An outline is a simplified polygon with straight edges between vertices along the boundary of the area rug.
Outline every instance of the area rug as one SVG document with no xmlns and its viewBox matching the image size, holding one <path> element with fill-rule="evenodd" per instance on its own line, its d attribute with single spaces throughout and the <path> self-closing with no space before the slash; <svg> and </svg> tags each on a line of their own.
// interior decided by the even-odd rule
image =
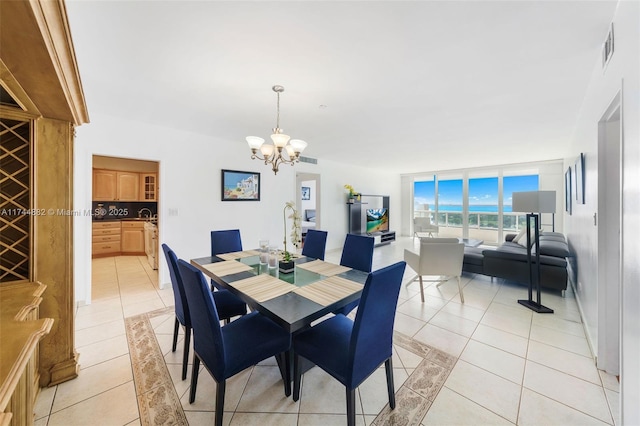
<svg viewBox="0 0 640 426">
<path fill-rule="evenodd" d="M 161 350 L 156 338 L 150 319 L 157 316 L 173 313 L 173 306 L 147 313 L 125 318 L 125 326 L 131 361 L 140 417 L 140 422 L 142 426 L 159 425 L 167 425 L 188 426 L 188 423 L 168 370 Z"/>
<path fill-rule="evenodd" d="M 143 426 L 150 425 L 189 425 L 172 381 L 150 320 L 155 317 L 172 313 L 174 308 L 170 307 L 130 317 L 125 319 L 126 331 L 140 416 L 140 422 Z M 413 339 L 399 332 L 394 332 L 394 344 L 419 356 L 423 359 L 396 393 L 396 408 L 392 411 L 387 404 L 375 418 L 373 425 L 403 425 L 412 426 L 419 425 L 431 406 L 456 362 L 457 358 L 442 351 Z"/>
</svg>

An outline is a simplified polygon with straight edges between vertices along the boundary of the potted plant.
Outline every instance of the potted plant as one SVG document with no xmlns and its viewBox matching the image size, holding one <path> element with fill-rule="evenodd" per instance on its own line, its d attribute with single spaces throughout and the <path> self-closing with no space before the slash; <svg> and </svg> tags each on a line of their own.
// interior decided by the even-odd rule
<svg viewBox="0 0 640 426">
<path fill-rule="evenodd" d="M 355 190 L 352 185 L 348 184 L 346 184 L 345 183 L 344 188 L 349 191 L 347 203 L 354 203 L 354 199 L 355 200 L 357 196 L 359 200 L 359 195 Z"/>
<path fill-rule="evenodd" d="M 282 254 L 282 258 L 279 262 L 279 271 L 282 273 L 290 273 L 294 271 L 294 264 L 293 257 L 290 252 L 286 251 L 285 250 Z"/>
</svg>

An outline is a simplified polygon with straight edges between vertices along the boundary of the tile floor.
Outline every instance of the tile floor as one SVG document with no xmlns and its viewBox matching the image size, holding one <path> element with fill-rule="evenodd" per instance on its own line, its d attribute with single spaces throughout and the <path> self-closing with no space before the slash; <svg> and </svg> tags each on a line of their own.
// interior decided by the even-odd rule
<svg viewBox="0 0 640 426">
<path fill-rule="evenodd" d="M 618 424 L 619 387 L 616 379 L 596 369 L 586 340 L 573 293 L 568 290 L 565 299 L 558 294 L 543 293 L 543 303 L 556 311 L 554 315 L 539 315 L 517 304 L 516 299 L 527 297 L 525 287 L 477 275 L 463 275 L 465 304 L 460 304 L 455 281 L 451 281 L 439 287 L 426 287 L 427 301 L 421 304 L 417 283 L 402 288 L 395 323 L 395 330 L 460 358 L 422 421 L 423 425 L 503 424 L 559 425 Z M 36 425 L 137 425 L 140 421 L 123 318 L 173 305 L 171 286 L 163 290 L 158 289 L 157 273 L 150 269 L 144 256 L 93 259 L 93 304 L 77 308 L 75 340 L 82 371 L 77 379 L 41 391 L 36 408 Z M 235 376 L 228 384 L 225 408 L 234 410 L 225 414 L 224 424 L 322 425 L 345 424 L 344 391 L 338 383 L 318 369 L 312 369 L 304 377 L 301 399 L 296 403 L 284 396 L 274 362 L 268 361 Z M 156 335 L 190 425 L 208 424 L 213 421 L 214 383 L 206 372 L 201 372 L 196 403 L 187 403 L 190 374 L 185 382 L 179 379 L 182 352 L 171 353 L 172 316 L 166 315 L 153 319 Z M 370 424 L 386 403 L 384 372 L 380 369 L 361 386 L 357 394 L 358 424 Z M 374 269 L 402 260 L 404 248 L 417 247 L 411 238 L 400 238 L 393 244 L 375 248 Z M 398 388 L 422 359 L 396 346 L 394 354 L 395 383 Z M 327 261 L 339 262 L 340 251 L 327 252 Z M 413 276 L 413 271 L 406 269 L 405 282 Z"/>
</svg>

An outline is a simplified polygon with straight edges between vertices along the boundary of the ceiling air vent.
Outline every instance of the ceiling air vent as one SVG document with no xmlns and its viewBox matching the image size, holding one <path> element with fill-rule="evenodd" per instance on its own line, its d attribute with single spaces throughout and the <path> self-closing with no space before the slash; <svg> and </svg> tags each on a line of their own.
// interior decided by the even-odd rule
<svg viewBox="0 0 640 426">
<path fill-rule="evenodd" d="M 602 51 L 603 69 L 605 69 L 611 58 L 614 52 L 614 41 L 613 24 L 611 24 L 607 36 L 603 45 Z"/>
<path fill-rule="evenodd" d="M 300 162 L 308 163 L 312 164 L 316 164 L 318 163 L 317 159 L 303 156 L 300 156 L 299 159 Z"/>
</svg>

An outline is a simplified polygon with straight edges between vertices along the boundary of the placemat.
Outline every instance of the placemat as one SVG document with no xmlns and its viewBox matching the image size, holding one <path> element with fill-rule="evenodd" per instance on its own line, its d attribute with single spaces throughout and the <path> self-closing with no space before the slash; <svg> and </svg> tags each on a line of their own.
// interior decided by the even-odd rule
<svg viewBox="0 0 640 426">
<path fill-rule="evenodd" d="M 287 283 L 279 279 L 267 274 L 261 274 L 256 276 L 233 282 L 231 285 L 235 288 L 259 302 L 263 302 L 290 292 L 298 287 Z"/>
<path fill-rule="evenodd" d="M 339 277 L 333 276 L 328 278 L 303 287 L 297 288 L 294 292 L 323 306 L 327 306 L 335 302 L 361 290 L 364 285 Z"/>
<path fill-rule="evenodd" d="M 318 259 L 313 261 L 304 263 L 296 264 L 296 267 L 301 268 L 323 275 L 328 276 L 337 275 L 344 272 L 351 270 L 351 268 L 327 262 Z"/>
<path fill-rule="evenodd" d="M 233 252 L 215 255 L 218 257 L 225 260 L 233 260 L 242 258 L 246 257 L 255 256 L 260 254 L 260 252 L 256 250 L 244 250 L 246 251 Z"/>
<path fill-rule="evenodd" d="M 228 261 L 219 262 L 203 265 L 202 266 L 212 273 L 217 276 L 223 276 L 241 272 L 246 271 L 254 269 L 250 266 L 234 260 L 226 260 Z"/>
</svg>

